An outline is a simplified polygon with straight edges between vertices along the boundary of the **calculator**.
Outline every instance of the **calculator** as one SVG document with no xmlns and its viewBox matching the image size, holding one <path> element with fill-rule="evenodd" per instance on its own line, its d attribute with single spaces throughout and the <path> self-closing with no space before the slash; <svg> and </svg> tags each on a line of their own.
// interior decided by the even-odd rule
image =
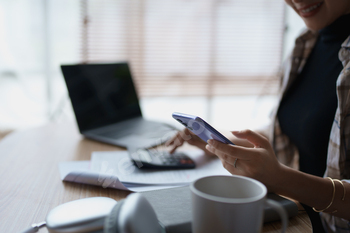
<svg viewBox="0 0 350 233">
<path fill-rule="evenodd" d="M 132 150 L 128 149 L 129 155 L 135 166 L 141 169 L 153 168 L 154 169 L 188 169 L 195 168 L 195 163 L 190 157 L 185 154 L 181 152 L 176 152 L 172 154 L 166 151 L 161 151 L 154 149 L 136 149 Z"/>
</svg>

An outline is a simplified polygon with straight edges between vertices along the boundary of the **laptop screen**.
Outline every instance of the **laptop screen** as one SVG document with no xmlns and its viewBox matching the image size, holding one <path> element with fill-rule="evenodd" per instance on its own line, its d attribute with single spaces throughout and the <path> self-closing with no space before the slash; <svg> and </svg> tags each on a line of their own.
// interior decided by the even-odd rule
<svg viewBox="0 0 350 233">
<path fill-rule="evenodd" d="M 79 128 L 80 132 L 87 130 L 93 129 L 136 117 L 141 116 L 141 111 L 129 67 L 127 63 L 120 63 L 116 64 L 88 64 L 66 65 L 61 66 L 62 72 L 65 79 L 71 101 Z"/>
</svg>

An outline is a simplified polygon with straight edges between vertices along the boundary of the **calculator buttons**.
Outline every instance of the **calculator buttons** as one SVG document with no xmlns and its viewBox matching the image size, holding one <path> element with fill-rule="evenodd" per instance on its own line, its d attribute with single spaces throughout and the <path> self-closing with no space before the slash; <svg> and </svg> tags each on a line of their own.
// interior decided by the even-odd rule
<svg viewBox="0 0 350 233">
<path fill-rule="evenodd" d="M 162 168 L 183 169 L 194 168 L 195 164 L 193 160 L 185 154 L 177 152 L 173 154 L 171 154 L 166 151 L 159 151 L 155 149 L 139 149 L 130 155 L 134 163 L 140 168 Z"/>
</svg>

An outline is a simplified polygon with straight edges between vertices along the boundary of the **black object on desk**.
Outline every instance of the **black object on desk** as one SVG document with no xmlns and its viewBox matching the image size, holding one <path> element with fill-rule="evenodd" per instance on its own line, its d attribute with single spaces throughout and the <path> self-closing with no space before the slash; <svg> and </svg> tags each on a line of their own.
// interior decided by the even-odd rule
<svg viewBox="0 0 350 233">
<path fill-rule="evenodd" d="M 165 228 L 167 233 L 191 233 L 192 212 L 191 210 L 192 206 L 191 201 L 191 192 L 188 186 L 185 187 L 175 188 L 153 191 L 142 192 L 142 194 L 150 203 L 156 213 L 157 217 L 159 221 Z M 295 202 L 291 201 L 273 193 L 268 193 L 267 198 L 272 199 L 280 203 L 285 209 L 289 217 L 297 216 L 298 212 L 298 208 Z M 273 221 L 280 220 L 279 215 L 270 207 L 265 207 L 264 218 L 264 223 Z"/>
<path fill-rule="evenodd" d="M 195 168 L 195 163 L 190 157 L 185 154 L 181 152 L 176 152 L 172 154 L 166 151 L 162 151 L 155 149 L 134 149 L 128 148 L 128 152 L 130 157 L 135 165 L 137 167 L 141 169 L 148 169 L 146 168 L 155 169 L 188 169 Z"/>
</svg>

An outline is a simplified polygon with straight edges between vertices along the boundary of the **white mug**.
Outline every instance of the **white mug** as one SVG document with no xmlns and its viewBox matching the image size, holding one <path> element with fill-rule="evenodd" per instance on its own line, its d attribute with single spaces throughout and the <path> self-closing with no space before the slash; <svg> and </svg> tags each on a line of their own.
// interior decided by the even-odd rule
<svg viewBox="0 0 350 233">
<path fill-rule="evenodd" d="M 192 213 L 193 217 L 192 228 L 192 233 L 213 233 L 218 232 L 222 233 L 235 232 L 253 233 L 260 232 L 262 228 L 264 209 L 265 205 L 270 206 L 278 212 L 282 220 L 282 232 L 285 232 L 288 222 L 287 213 L 281 205 L 275 201 L 266 199 L 267 189 L 260 181 L 245 177 L 232 175 L 234 176 L 212 176 L 201 178 L 195 181 L 190 185 L 192 200 Z"/>
</svg>

